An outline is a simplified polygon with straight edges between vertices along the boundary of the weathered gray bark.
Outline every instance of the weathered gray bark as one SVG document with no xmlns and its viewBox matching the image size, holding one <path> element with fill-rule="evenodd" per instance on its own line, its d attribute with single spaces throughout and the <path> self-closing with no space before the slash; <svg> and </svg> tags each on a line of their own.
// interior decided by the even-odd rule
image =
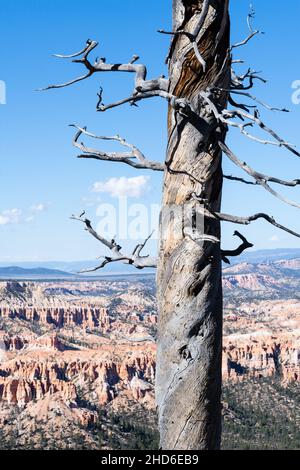
<svg viewBox="0 0 300 470">
<path fill-rule="evenodd" d="M 253 9 L 247 17 L 250 33 L 246 39 L 229 48 L 229 0 L 173 0 L 173 32 L 159 31 L 174 36 L 168 59 L 170 78 L 147 79 L 146 65 L 136 63 L 140 57 L 134 55 L 128 63 L 107 63 L 102 57 L 93 63 L 88 58 L 99 43 L 90 39 L 79 53 L 57 56 L 85 66 L 87 73 L 61 85 L 50 85 L 45 89 L 62 88 L 84 80 L 99 72 L 126 72 L 135 74 L 133 94 L 108 106 L 102 103 L 102 87 L 98 95 L 97 111 L 102 112 L 128 103 L 133 104 L 154 97 L 166 99 L 169 104 L 168 130 L 169 134 L 167 158 L 163 164 L 146 159 L 140 150 L 117 135 L 112 137 L 92 135 L 85 127 L 78 127 L 73 143 L 82 152 L 79 158 L 118 162 L 137 168 L 164 172 L 163 206 L 160 227 L 160 242 L 157 280 L 159 313 L 158 360 L 156 391 L 162 449 L 219 449 L 221 437 L 221 402 L 222 304 L 221 259 L 228 263 L 228 257 L 237 256 L 252 245 L 239 231 L 234 233 L 243 243 L 234 250 L 220 251 L 220 220 L 245 225 L 262 218 L 274 226 L 296 237 L 300 234 L 279 223 L 271 216 L 262 212 L 246 217 L 220 213 L 223 178 L 248 184 L 259 184 L 274 196 L 288 204 L 299 208 L 299 204 L 286 198 L 269 186 L 269 182 L 287 186 L 298 186 L 300 179 L 287 181 L 260 173 L 238 159 L 224 143 L 227 125 L 238 128 L 242 134 L 259 143 L 284 147 L 299 158 L 300 153 L 260 119 L 257 105 L 250 113 L 249 107 L 235 102 L 228 92 L 246 97 L 270 110 L 281 110 L 265 104 L 247 91 L 254 86 L 254 80 L 265 80 L 250 69 L 243 75 L 231 74 L 231 50 L 245 44 L 260 32 L 252 27 Z M 132 265 L 139 269 L 156 266 L 156 259 L 141 254 L 150 236 L 131 253 L 125 253 L 115 240 L 108 240 L 96 232 L 84 213 L 71 217 L 84 223 L 87 231 L 111 251 L 94 271 L 116 261 Z M 107 152 L 88 147 L 78 140 L 82 135 L 101 140 L 117 141 L 128 150 L 121 152 Z M 239 177 L 222 175 L 221 148 L 232 162 L 253 178 L 254 182 Z M 251 134 L 245 129 L 254 125 L 273 138 L 268 141 Z M 199 213 L 205 218 L 203 226 L 197 224 Z M 228 97 L 233 110 L 226 110 Z"/>
<path fill-rule="evenodd" d="M 227 90 L 230 82 L 229 31 L 228 0 L 210 0 L 208 14 L 197 38 L 198 48 L 206 63 L 206 72 L 190 46 L 189 38 L 185 34 L 176 35 L 172 45 L 169 65 L 170 77 L 170 94 L 190 100 L 198 118 L 184 117 L 170 107 L 168 121 L 169 140 L 167 154 L 167 167 L 164 178 L 163 203 L 157 279 L 159 313 L 158 364 L 156 382 L 156 393 L 159 416 L 159 426 L 162 448 L 188 450 L 219 449 L 221 436 L 221 377 L 222 319 L 221 249 L 219 243 L 205 241 L 202 246 L 194 240 L 201 234 L 194 232 L 194 239 L 190 229 L 177 218 L 168 218 L 168 209 L 193 208 L 194 213 L 201 210 L 194 197 L 194 193 L 206 199 L 209 206 L 216 212 L 220 211 L 222 184 L 221 153 L 218 142 L 225 139 L 225 131 L 220 128 L 215 117 L 200 98 L 199 93 L 214 85 Z M 194 31 L 204 3 L 202 0 L 173 0 L 173 30 Z M 204 220 L 204 233 L 220 240 L 220 222 L 207 213 Z M 221 107 L 226 106 L 227 96 L 221 93 L 219 98 Z"/>
</svg>

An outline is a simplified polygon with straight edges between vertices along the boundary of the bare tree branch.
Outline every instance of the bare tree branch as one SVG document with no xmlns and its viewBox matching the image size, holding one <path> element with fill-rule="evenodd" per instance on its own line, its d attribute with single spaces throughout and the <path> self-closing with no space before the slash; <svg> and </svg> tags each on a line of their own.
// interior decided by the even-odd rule
<svg viewBox="0 0 300 470">
<path fill-rule="evenodd" d="M 151 239 L 154 233 L 154 231 L 152 231 L 150 235 L 145 239 L 143 243 L 139 244 L 135 247 L 133 251 L 132 256 L 140 256 L 141 253 L 144 248 L 149 240 Z"/>
<path fill-rule="evenodd" d="M 80 127 L 73 124 L 69 126 L 76 128 L 78 131 L 74 137 L 73 141 L 73 145 L 84 153 L 77 158 L 94 159 L 104 161 L 121 162 L 133 167 L 136 169 L 148 169 L 156 171 L 164 171 L 165 165 L 158 162 L 147 160 L 141 151 L 135 146 L 129 143 L 123 138 L 118 135 L 112 136 L 98 136 L 87 131 L 86 127 Z M 132 152 L 105 152 L 87 147 L 82 142 L 78 143 L 79 139 L 82 134 L 95 139 L 107 141 L 115 141 L 126 147 L 130 148 Z M 223 177 L 228 180 L 241 182 L 250 185 L 257 185 L 257 182 L 248 181 L 240 177 L 224 174 Z M 182 172 L 192 178 L 194 177 L 186 172 Z M 133 161 L 134 157 L 137 161 Z M 195 182 L 199 182 L 196 178 Z M 291 186 L 297 184 L 290 184 Z"/>
<path fill-rule="evenodd" d="M 228 111 L 228 112 L 224 110 L 222 114 L 226 116 L 227 112 L 229 117 L 239 117 L 242 119 L 248 119 L 259 126 L 262 130 L 271 135 L 277 142 L 272 142 L 265 141 L 261 139 L 256 138 L 257 141 L 266 144 L 270 143 L 272 145 L 276 145 L 280 147 L 284 147 L 292 153 L 299 157 L 300 157 L 300 153 L 289 143 L 285 141 L 274 131 L 270 128 L 264 124 L 264 122 L 260 119 L 258 111 L 256 110 L 253 115 L 244 111 L 238 110 L 232 111 Z"/>
<path fill-rule="evenodd" d="M 273 182 L 281 185 L 293 187 L 300 185 L 300 180 L 296 179 L 291 181 L 282 180 L 278 178 L 270 176 L 260 173 L 253 169 L 247 164 L 238 159 L 234 153 L 229 149 L 227 145 L 219 141 L 219 145 L 221 149 L 228 157 L 233 163 L 246 172 L 246 173 L 254 178 L 258 184 L 262 186 L 275 197 L 288 204 L 295 207 L 300 208 L 300 204 L 290 200 L 286 198 L 271 188 L 267 183 L 269 182 Z"/>
<path fill-rule="evenodd" d="M 274 131 L 270 128 L 260 119 L 258 110 L 255 110 L 253 115 L 240 109 L 232 110 L 228 110 L 224 109 L 219 112 L 216 106 L 212 100 L 209 92 L 202 91 L 200 94 L 209 107 L 211 111 L 217 119 L 225 125 L 239 128 L 241 133 L 252 140 L 265 145 L 272 145 L 280 147 L 284 147 L 292 153 L 300 157 L 300 153 L 289 143 L 285 141 Z M 246 127 L 253 127 L 254 124 L 258 125 L 262 130 L 270 135 L 274 138 L 274 141 L 267 141 L 254 136 L 246 131 Z M 231 120 L 230 118 L 236 118 L 236 117 L 240 118 L 243 122 L 242 124 Z"/>
<path fill-rule="evenodd" d="M 246 97 L 256 102 L 265 108 L 271 111 L 286 112 L 290 112 L 288 109 L 284 108 L 280 108 L 271 106 L 259 99 L 253 95 L 249 93 L 241 91 L 235 90 L 231 90 L 230 92 L 234 94 L 241 95 Z"/>
<path fill-rule="evenodd" d="M 98 46 L 98 42 L 88 39 L 84 48 L 79 52 L 74 54 L 66 55 L 54 54 L 54 57 L 65 59 L 68 59 L 78 57 L 82 54 L 82 59 L 73 59 L 73 63 L 84 63 L 89 71 L 84 75 L 71 80 L 62 84 L 54 85 L 49 85 L 48 87 L 37 90 L 40 91 L 46 91 L 52 89 L 57 89 L 67 87 L 84 80 L 92 76 L 95 71 L 93 67 L 88 60 L 88 55 Z"/>
<path fill-rule="evenodd" d="M 137 102 L 147 99 L 155 97 L 160 97 L 167 100 L 174 109 L 179 108 L 176 110 L 180 111 L 181 103 L 186 103 L 186 100 L 179 99 L 167 92 L 163 90 L 151 90 L 153 91 L 140 92 L 136 92 L 128 97 L 106 105 L 102 101 L 102 94 L 98 102 L 96 109 L 100 112 L 104 112 L 110 109 L 121 106 L 124 104 L 128 103 L 131 105 L 136 105 Z"/>
<path fill-rule="evenodd" d="M 83 158 L 94 159 L 104 161 L 121 162 L 138 169 L 150 169 L 156 171 L 164 171 L 164 165 L 158 162 L 147 160 L 141 151 L 135 146 L 129 143 L 123 138 L 118 135 L 112 136 L 98 136 L 87 131 L 86 127 L 82 128 L 76 125 L 70 125 L 78 130 L 73 140 L 73 145 L 80 150 L 83 154 L 79 155 L 78 158 Z M 106 152 L 87 147 L 81 142 L 78 141 L 82 134 L 91 138 L 106 141 L 112 141 L 117 142 L 123 146 L 130 149 L 130 152 Z"/>
<path fill-rule="evenodd" d="M 145 65 L 136 63 L 139 57 L 135 54 L 129 63 L 119 64 L 107 64 L 105 58 L 96 59 L 93 65 L 89 60 L 89 54 L 98 46 L 98 42 L 90 40 L 88 40 L 85 47 L 81 52 L 69 55 L 55 55 L 58 57 L 68 59 L 81 56 L 83 57 L 74 59 L 71 62 L 82 64 L 87 68 L 88 72 L 87 74 L 62 84 L 56 85 L 51 85 L 43 89 L 44 90 L 67 87 L 77 82 L 88 78 L 98 72 L 127 72 L 135 74 L 135 84 L 134 91 L 138 93 L 154 91 L 168 91 L 169 81 L 162 76 L 156 79 L 151 80 L 147 80 L 147 70 Z"/>
<path fill-rule="evenodd" d="M 134 90 L 133 94 L 127 97 L 116 102 L 105 105 L 103 102 L 103 90 L 101 86 L 98 96 L 98 101 L 96 107 L 97 111 L 104 112 L 110 109 L 121 106 L 124 104 L 128 103 L 132 106 L 137 106 L 137 102 L 147 99 L 155 97 L 160 97 L 167 100 L 171 107 L 182 116 L 186 117 L 189 116 L 195 115 L 192 105 L 187 99 L 183 98 L 179 98 L 166 91 L 161 89 L 156 89 L 147 91 L 141 90 L 139 86 Z"/>
<path fill-rule="evenodd" d="M 257 30 L 250 32 L 250 34 L 243 40 L 237 43 L 232 45 L 230 49 L 231 52 L 234 48 L 237 48 L 246 45 L 252 38 L 258 34 L 263 34 L 263 33 Z"/>
<path fill-rule="evenodd" d="M 271 216 L 267 214 L 263 213 L 257 213 L 248 217 L 241 217 L 233 215 L 221 213 L 213 213 L 219 220 L 244 225 L 249 225 L 253 221 L 260 219 L 264 219 L 272 225 L 300 239 L 300 234 L 280 224 Z"/>
<path fill-rule="evenodd" d="M 81 58 L 72 59 L 72 62 L 84 65 L 88 71 L 86 74 L 64 83 L 56 85 L 50 85 L 41 91 L 66 87 L 78 82 L 86 79 L 98 72 L 126 72 L 135 74 L 134 85 L 134 89 L 132 95 L 116 102 L 106 105 L 102 103 L 102 88 L 100 89 L 99 98 L 97 105 L 97 110 L 102 112 L 122 105 L 128 103 L 132 105 L 142 100 L 154 97 L 160 97 L 167 100 L 172 107 L 178 112 L 183 115 L 190 114 L 192 110 L 191 106 L 186 99 L 176 97 L 168 92 L 169 86 L 169 81 L 163 75 L 156 79 L 147 80 L 147 69 L 145 65 L 135 63 L 140 58 L 135 54 L 128 63 L 120 64 L 121 63 L 112 64 L 107 64 L 105 58 L 98 59 L 92 64 L 89 59 L 89 55 L 98 45 L 97 41 L 88 40 L 84 49 L 79 53 L 64 56 L 59 54 L 58 57 L 67 58 L 78 57 L 83 53 Z"/>
<path fill-rule="evenodd" d="M 229 222 L 242 225 L 249 225 L 250 223 L 259 219 L 263 219 L 272 225 L 300 239 L 300 234 L 279 223 L 271 216 L 265 213 L 257 213 L 248 217 L 242 217 L 234 215 L 216 212 L 211 209 L 207 203 L 206 199 L 200 196 L 193 193 L 192 198 L 198 201 L 203 207 L 204 211 L 204 216 L 209 214 L 221 221 Z M 207 212 L 206 214 L 205 209 Z"/>
<path fill-rule="evenodd" d="M 243 183 L 249 185 L 256 185 L 259 184 L 255 181 L 256 182 L 246 180 L 243 178 L 230 175 L 223 175 L 223 178 L 233 181 L 235 181 Z"/>
<path fill-rule="evenodd" d="M 246 238 L 239 232 L 235 231 L 233 235 L 238 237 L 242 240 L 242 244 L 234 250 L 223 250 L 221 251 L 223 263 L 224 261 L 226 264 L 230 264 L 228 257 L 234 257 L 238 256 L 243 253 L 246 249 L 251 248 L 254 246 L 252 243 L 248 242 Z"/>
<path fill-rule="evenodd" d="M 252 26 L 252 19 L 256 18 L 255 17 L 255 11 L 253 7 L 251 5 L 251 9 L 247 17 L 247 24 L 250 32 L 248 36 L 242 41 L 233 45 L 230 47 L 230 51 L 231 51 L 235 48 L 237 48 L 245 45 L 255 36 L 259 34 L 264 34 L 264 32 L 258 30 L 254 30 Z"/>
<path fill-rule="evenodd" d="M 249 93 L 235 89 L 226 89 L 215 87 L 212 91 L 218 90 L 223 92 L 227 92 L 233 94 L 244 96 L 256 102 L 262 106 L 263 107 L 271 111 L 285 112 L 287 113 L 291 111 L 285 108 L 279 108 L 271 106 Z M 241 105 L 239 105 L 235 103 L 234 106 L 247 110 L 247 108 L 256 108 L 256 106 L 252 106 L 248 105 L 247 106 Z M 231 96 L 231 100 L 233 100 L 232 98 Z"/>
<path fill-rule="evenodd" d="M 54 57 L 59 58 L 65 59 L 76 58 L 82 55 L 85 58 L 87 58 L 90 52 L 98 46 L 98 42 L 88 39 L 86 43 L 86 46 L 79 52 L 72 54 L 69 55 L 53 54 Z"/>
<path fill-rule="evenodd" d="M 92 72 L 89 72 L 86 74 L 71 80 L 62 84 L 54 85 L 49 85 L 48 87 L 39 89 L 36 91 L 46 91 L 52 89 L 58 89 L 70 86 L 74 84 L 84 80 L 92 76 Z"/>
<path fill-rule="evenodd" d="M 236 75 L 235 71 L 231 68 L 231 86 L 230 91 L 234 90 L 245 91 L 253 88 L 254 86 L 254 81 L 257 80 L 262 82 L 263 83 L 267 83 L 267 80 L 266 80 L 259 75 L 257 75 L 261 72 L 254 71 L 250 69 L 252 68 L 248 68 L 247 72 L 243 75 Z M 247 85 L 244 84 L 245 80 L 249 80 Z"/>
<path fill-rule="evenodd" d="M 219 145 L 222 150 L 228 157 L 234 163 L 240 168 L 242 169 L 255 179 L 259 179 L 265 181 L 273 182 L 281 185 L 293 187 L 300 185 L 300 179 L 291 180 L 291 181 L 284 180 L 274 177 L 257 172 L 244 162 L 243 162 L 236 157 L 233 152 L 229 149 L 227 145 L 219 141 Z"/>
<path fill-rule="evenodd" d="M 126 260 L 128 258 L 120 257 L 116 258 L 112 258 L 108 256 L 103 256 L 98 259 L 103 258 L 103 262 L 99 265 L 96 266 L 96 267 L 88 269 L 83 269 L 78 273 L 81 274 L 85 274 L 95 272 L 101 269 L 102 269 L 108 264 L 116 262 L 121 262 Z"/>
<path fill-rule="evenodd" d="M 103 256 L 104 261 L 100 265 L 95 267 L 96 268 L 80 271 L 83 273 L 93 272 L 103 268 L 110 263 L 117 262 L 121 262 L 124 264 L 129 264 L 133 266 L 138 269 L 151 268 L 155 268 L 157 265 L 157 259 L 153 257 L 147 256 L 142 256 L 141 252 L 152 235 L 147 238 L 144 243 L 140 244 L 134 249 L 132 254 L 125 254 L 121 252 L 122 248 L 114 239 L 110 240 L 106 239 L 102 235 L 98 234 L 91 224 L 91 221 L 82 217 L 86 214 L 84 212 L 81 217 L 73 215 L 70 219 L 79 221 L 85 225 L 85 229 L 95 238 L 99 241 L 111 251 L 111 256 Z"/>
<path fill-rule="evenodd" d="M 248 105 L 241 103 L 237 103 L 229 93 L 228 98 L 229 105 L 230 104 L 234 107 L 242 109 L 249 112 L 250 108 L 256 108 L 256 105 L 252 106 L 247 104 Z M 222 91 L 224 90 L 219 90 Z"/>
</svg>

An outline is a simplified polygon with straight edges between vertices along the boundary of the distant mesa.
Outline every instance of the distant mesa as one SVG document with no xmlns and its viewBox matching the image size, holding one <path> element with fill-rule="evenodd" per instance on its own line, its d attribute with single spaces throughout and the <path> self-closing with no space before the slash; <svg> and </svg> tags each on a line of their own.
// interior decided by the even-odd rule
<svg viewBox="0 0 300 470">
<path fill-rule="evenodd" d="M 32 268 L 24 268 L 17 266 L 10 266 L 6 267 L 0 267 L 0 278 L 32 278 L 36 277 L 41 278 L 55 278 L 60 277 L 64 278 L 74 276 L 72 273 L 67 272 L 59 270 L 40 267 Z"/>
</svg>

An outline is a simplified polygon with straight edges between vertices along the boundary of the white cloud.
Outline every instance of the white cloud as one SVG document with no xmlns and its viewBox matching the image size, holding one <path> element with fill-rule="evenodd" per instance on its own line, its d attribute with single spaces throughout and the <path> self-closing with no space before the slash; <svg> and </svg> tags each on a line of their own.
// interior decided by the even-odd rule
<svg viewBox="0 0 300 470">
<path fill-rule="evenodd" d="M 118 178 L 114 177 L 104 181 L 95 182 L 92 187 L 92 192 L 101 193 L 106 193 L 113 197 L 119 197 L 123 196 L 139 198 L 146 192 L 149 187 L 148 184 L 150 178 L 144 175 L 130 178 L 122 177 Z"/>
<path fill-rule="evenodd" d="M 15 209 L 10 209 L 3 211 L 0 215 L 0 225 L 4 225 L 17 224 L 21 222 L 22 211 L 20 209 L 14 208 Z"/>
<path fill-rule="evenodd" d="M 275 242 L 279 241 L 279 237 L 275 235 L 273 236 L 269 239 L 271 242 Z"/>
<path fill-rule="evenodd" d="M 48 209 L 48 204 L 40 203 L 39 202 L 38 204 L 31 206 L 30 210 L 32 211 L 30 212 L 37 213 L 43 212 Z"/>
<path fill-rule="evenodd" d="M 0 215 L 0 225 L 7 225 L 9 222 L 7 218 L 2 215 Z"/>
<path fill-rule="evenodd" d="M 30 223 L 34 221 L 36 215 L 42 213 L 48 208 L 48 204 L 38 203 L 40 204 L 33 205 L 24 211 L 20 209 L 16 208 L 4 210 L 5 211 L 0 212 L 0 226 L 17 224 L 26 223 Z"/>
</svg>

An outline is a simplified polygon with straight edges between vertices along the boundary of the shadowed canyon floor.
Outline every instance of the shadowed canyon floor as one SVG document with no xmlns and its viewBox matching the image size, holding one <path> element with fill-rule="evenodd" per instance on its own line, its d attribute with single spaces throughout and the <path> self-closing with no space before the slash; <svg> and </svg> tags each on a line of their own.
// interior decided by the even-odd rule
<svg viewBox="0 0 300 470">
<path fill-rule="evenodd" d="M 129 279 L 125 278 L 38 281 L 0 281 L 0 447 L 4 449 L 87 449 L 128 449 L 152 449 L 158 446 L 154 397 L 155 363 L 155 341 L 157 318 L 155 298 L 155 283 L 153 277 Z M 254 448 L 300 448 L 300 394 L 300 298 L 298 294 L 300 285 L 300 259 L 282 260 L 265 263 L 242 263 L 224 269 L 225 313 L 223 363 L 223 377 L 224 381 L 223 408 L 224 421 L 223 448 L 243 449 Z"/>
</svg>

